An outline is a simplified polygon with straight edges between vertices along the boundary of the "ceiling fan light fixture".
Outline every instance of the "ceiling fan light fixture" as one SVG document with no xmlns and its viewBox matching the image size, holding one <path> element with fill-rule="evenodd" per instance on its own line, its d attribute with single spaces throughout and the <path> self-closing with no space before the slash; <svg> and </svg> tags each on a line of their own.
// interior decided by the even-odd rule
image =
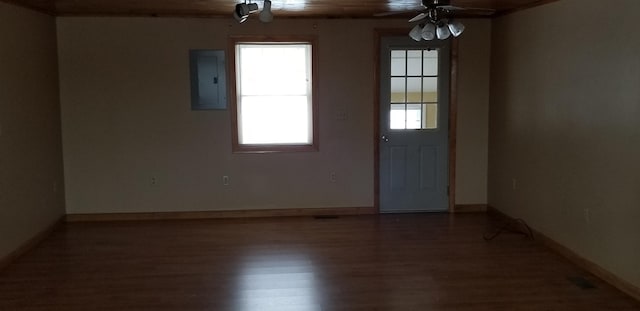
<svg viewBox="0 0 640 311">
<path fill-rule="evenodd" d="M 273 19 L 273 15 L 271 9 L 271 0 L 264 0 L 263 8 L 261 12 L 259 13 L 259 17 L 260 21 L 267 23 L 272 21 Z"/>
<path fill-rule="evenodd" d="M 447 39 L 451 36 L 451 32 L 449 29 L 449 28 L 445 22 L 439 24 L 436 30 L 436 34 L 438 39 L 442 40 L 446 40 Z"/>
<path fill-rule="evenodd" d="M 419 24 L 414 27 L 413 27 L 409 33 L 409 35 L 412 39 L 416 41 L 420 41 L 422 38 L 422 28 Z"/>
<path fill-rule="evenodd" d="M 432 23 L 426 23 L 424 27 L 422 28 L 421 33 L 421 38 L 428 41 L 434 40 L 436 36 L 436 26 Z"/>
<path fill-rule="evenodd" d="M 462 24 L 459 20 L 453 19 L 448 22 L 448 27 L 451 33 L 454 37 L 458 37 L 459 36 L 464 32 L 465 28 L 464 24 Z"/>
<path fill-rule="evenodd" d="M 248 17 L 249 13 L 249 9 L 247 4 L 245 3 L 236 4 L 233 14 L 233 17 L 240 23 L 242 23 L 246 21 Z"/>
<path fill-rule="evenodd" d="M 240 23 L 241 23 L 245 22 L 248 18 L 250 13 L 252 13 L 257 12 L 259 8 L 257 3 L 247 3 L 246 1 L 243 3 L 239 3 L 235 6 L 233 14 L 234 18 Z"/>
<path fill-rule="evenodd" d="M 248 13 L 253 13 L 258 11 L 259 9 L 258 4 L 256 3 L 249 3 L 247 4 L 248 8 L 248 11 L 249 9 Z"/>
</svg>

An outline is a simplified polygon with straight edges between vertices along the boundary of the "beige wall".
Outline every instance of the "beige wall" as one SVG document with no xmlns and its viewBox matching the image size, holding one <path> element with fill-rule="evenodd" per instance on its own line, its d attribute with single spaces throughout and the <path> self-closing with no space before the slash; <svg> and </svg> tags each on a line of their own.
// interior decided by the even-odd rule
<svg viewBox="0 0 640 311">
<path fill-rule="evenodd" d="M 0 2 L 0 258 L 6 255 L 60 218 L 64 213 L 63 185 L 56 57 L 56 35 L 54 18 Z"/>
<path fill-rule="evenodd" d="M 458 91 L 457 135 L 456 180 L 456 204 L 487 204 L 488 139 L 489 95 L 490 60 L 491 46 L 491 22 L 480 22 L 468 25 L 463 35 L 464 39 L 459 41 L 458 52 Z"/>
<path fill-rule="evenodd" d="M 601 0 L 565 0 L 503 17 L 493 23 L 490 131 L 489 204 L 515 217 L 522 217 L 537 229 L 581 255 L 634 284 L 640 286 L 640 156 L 640 39 L 635 31 L 640 16 L 640 2 L 633 0 L 616 0 L 615 10 L 603 10 Z"/>
<path fill-rule="evenodd" d="M 231 19 L 126 18 L 84 18 L 58 17 L 59 55 L 65 169 L 68 213 L 225 210 L 275 208 L 349 207 L 373 206 L 373 133 L 374 65 L 373 28 L 378 27 L 409 27 L 404 20 L 382 22 L 371 20 L 278 20 L 271 24 L 262 24 L 253 19 L 240 26 Z M 317 34 L 319 39 L 320 152 L 277 154 L 231 154 L 229 111 L 190 111 L 188 49 L 226 49 L 228 34 Z M 469 21 L 468 38 L 489 38 L 488 21 Z M 459 184 L 470 183 L 465 178 L 478 172 L 461 170 Z M 469 48 L 488 49 L 489 41 L 477 40 Z M 231 186 L 222 186 L 222 175 L 230 176 Z M 465 185 L 483 192 L 485 184 Z M 330 172 L 336 172 L 336 183 L 329 182 Z M 473 125 L 486 132 L 486 122 Z M 156 177 L 158 182 L 152 186 L 150 179 Z M 463 131 L 463 136 L 476 134 Z M 461 102 L 461 111 L 468 108 Z M 482 200 L 483 196 L 468 199 Z M 346 113 L 346 121 L 339 117 Z M 467 156 L 476 157 L 476 151 Z"/>
</svg>

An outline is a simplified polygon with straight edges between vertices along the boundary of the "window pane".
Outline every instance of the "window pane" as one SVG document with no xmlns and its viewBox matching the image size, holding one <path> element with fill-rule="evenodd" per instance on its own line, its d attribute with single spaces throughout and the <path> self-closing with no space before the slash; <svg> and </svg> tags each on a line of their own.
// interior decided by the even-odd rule
<svg viewBox="0 0 640 311">
<path fill-rule="evenodd" d="M 407 73 L 408 76 L 421 76 L 422 74 L 422 51 L 420 50 L 413 50 L 407 52 L 408 56 L 407 57 L 408 60 Z"/>
<path fill-rule="evenodd" d="M 405 118 L 406 120 L 405 105 L 406 104 L 391 104 L 390 111 L 390 129 L 406 129 Z"/>
<path fill-rule="evenodd" d="M 391 76 L 404 76 L 406 72 L 406 54 L 405 50 L 394 50 L 392 51 L 391 52 Z"/>
<path fill-rule="evenodd" d="M 310 47 L 305 45 L 282 45 L 278 46 L 252 45 L 238 45 L 239 53 L 239 69 L 240 87 L 237 95 L 306 95 L 309 88 L 310 78 L 310 62 L 307 60 L 310 56 Z"/>
<path fill-rule="evenodd" d="M 407 129 L 411 130 L 426 129 L 437 129 L 438 123 L 438 50 L 396 50 L 391 52 L 395 59 L 396 65 L 399 69 L 401 63 L 406 65 L 406 70 L 394 69 L 394 64 L 392 59 L 391 93 L 390 104 L 390 129 Z"/>
<path fill-rule="evenodd" d="M 425 121 L 423 127 L 425 129 L 437 129 L 438 127 L 438 105 L 435 103 L 431 103 L 429 104 L 425 104 L 424 111 L 424 119 Z"/>
<path fill-rule="evenodd" d="M 239 136 L 240 144 L 310 144 L 312 135 L 310 102 L 306 96 L 242 96 L 240 99 L 241 103 L 239 113 L 240 117 L 239 132 Z"/>
<path fill-rule="evenodd" d="M 422 86 L 422 78 L 418 77 L 414 77 L 416 78 L 407 78 L 407 102 L 419 103 L 422 102 L 421 94 Z"/>
<path fill-rule="evenodd" d="M 402 103 L 406 102 L 406 79 L 404 78 L 391 78 L 391 102 L 394 103 Z"/>
<path fill-rule="evenodd" d="M 409 129 L 421 129 L 422 127 L 422 105 L 420 104 L 409 104 L 407 105 L 406 114 L 406 128 Z"/>
<path fill-rule="evenodd" d="M 314 114 L 314 106 L 312 92 L 312 44 L 305 40 L 294 42 L 262 42 L 260 37 L 255 37 L 256 41 L 235 43 L 236 60 L 235 69 L 236 81 L 234 85 L 236 94 L 233 112 L 237 120 L 237 126 L 234 130 L 237 140 L 234 144 L 234 151 L 261 152 L 276 151 L 311 151 L 316 150 L 314 127 L 317 118 Z"/>
<path fill-rule="evenodd" d="M 429 105 L 425 104 L 391 104 L 390 109 L 390 129 L 426 129 L 430 121 L 426 120 L 427 114 L 427 110 Z M 432 106 L 436 107 L 438 106 L 434 105 Z M 435 124 L 435 121 L 431 122 Z"/>
<path fill-rule="evenodd" d="M 422 90 L 423 93 L 422 97 L 421 102 L 437 102 L 438 100 L 437 85 L 438 87 L 438 78 L 436 77 L 425 77 L 422 81 L 422 85 L 423 89 Z"/>
<path fill-rule="evenodd" d="M 432 50 L 430 51 L 426 50 L 424 51 L 423 60 L 423 75 L 426 76 L 437 76 L 438 72 L 438 50 Z"/>
</svg>

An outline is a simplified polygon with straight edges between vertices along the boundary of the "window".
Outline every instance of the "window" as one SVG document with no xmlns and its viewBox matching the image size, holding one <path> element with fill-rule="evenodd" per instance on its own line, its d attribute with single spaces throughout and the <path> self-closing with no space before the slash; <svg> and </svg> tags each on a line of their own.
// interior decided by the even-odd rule
<svg viewBox="0 0 640 311">
<path fill-rule="evenodd" d="M 391 85 L 390 128 L 395 130 L 404 129 L 413 129 L 432 130 L 438 128 L 438 49 L 415 50 L 395 49 L 391 51 Z"/>
<path fill-rule="evenodd" d="M 232 37 L 231 42 L 232 50 L 229 54 L 233 57 L 231 75 L 235 82 L 231 87 L 231 101 L 233 144 L 233 152 L 275 152 L 298 151 L 316 151 L 318 147 L 316 88 L 317 83 L 314 56 L 316 58 L 314 37 Z"/>
</svg>

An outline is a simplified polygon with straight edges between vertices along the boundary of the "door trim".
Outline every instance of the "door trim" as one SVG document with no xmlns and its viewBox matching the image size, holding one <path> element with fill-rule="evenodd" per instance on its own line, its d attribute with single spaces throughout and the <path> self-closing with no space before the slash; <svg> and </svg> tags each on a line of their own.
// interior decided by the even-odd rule
<svg viewBox="0 0 640 311">
<path fill-rule="evenodd" d="M 374 131 L 373 139 L 374 145 L 374 206 L 377 213 L 380 214 L 380 165 L 380 124 L 379 120 L 380 116 L 380 106 L 379 102 L 380 98 L 380 55 L 379 50 L 382 37 L 391 36 L 407 36 L 407 29 L 402 28 L 382 29 L 375 28 L 374 31 L 374 44 L 373 48 L 374 56 L 374 74 L 373 76 L 375 89 L 374 92 L 374 111 L 373 115 Z M 455 209 L 455 188 L 456 183 L 455 176 L 456 160 L 457 96 L 458 47 L 458 39 L 451 39 L 450 59 L 451 63 L 450 70 L 450 91 L 449 114 L 449 144 L 448 157 L 449 195 L 448 212 L 453 213 Z"/>
</svg>

